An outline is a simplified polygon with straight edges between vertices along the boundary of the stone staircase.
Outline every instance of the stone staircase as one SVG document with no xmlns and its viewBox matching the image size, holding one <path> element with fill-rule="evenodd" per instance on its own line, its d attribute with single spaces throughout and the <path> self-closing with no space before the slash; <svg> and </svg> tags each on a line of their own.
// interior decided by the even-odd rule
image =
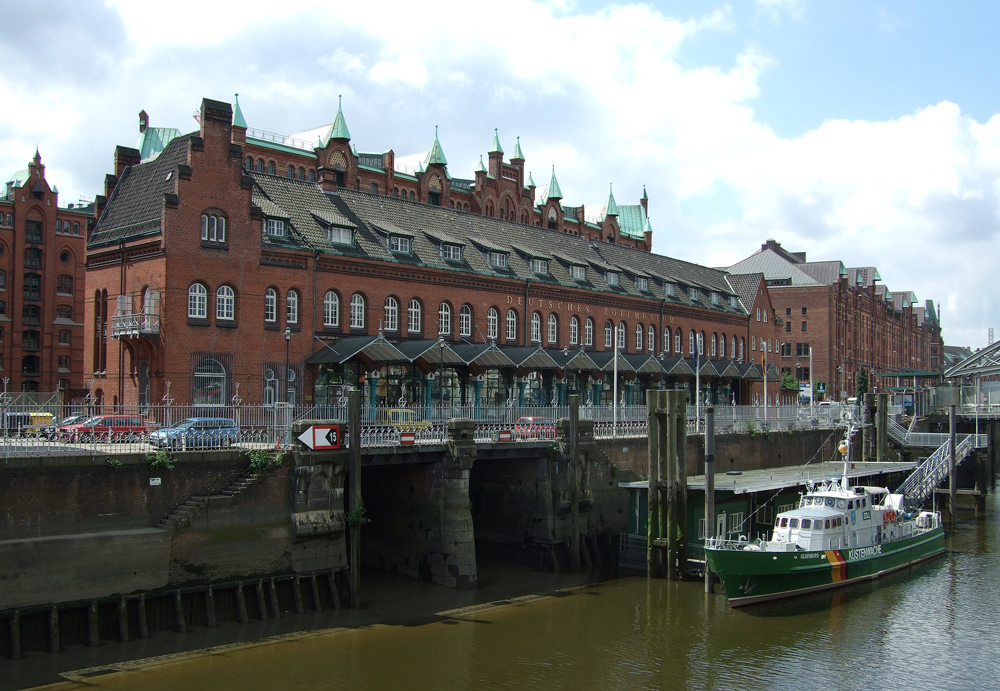
<svg viewBox="0 0 1000 691">
<path fill-rule="evenodd" d="M 185 502 L 173 508 L 162 518 L 156 522 L 155 527 L 172 531 L 179 528 L 189 526 L 195 516 L 205 508 L 209 502 L 222 500 L 231 501 L 241 493 L 256 483 L 261 475 L 252 471 L 247 471 L 236 479 L 235 481 L 215 495 L 197 495 L 189 497 Z"/>
</svg>

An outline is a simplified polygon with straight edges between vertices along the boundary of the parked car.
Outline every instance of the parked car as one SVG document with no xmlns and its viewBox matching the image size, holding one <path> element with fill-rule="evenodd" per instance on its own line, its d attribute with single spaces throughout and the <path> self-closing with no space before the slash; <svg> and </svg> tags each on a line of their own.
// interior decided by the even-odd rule
<svg viewBox="0 0 1000 691">
<path fill-rule="evenodd" d="M 433 426 L 430 421 L 421 417 L 417 411 L 403 408 L 391 408 L 387 409 L 380 409 L 377 414 L 376 423 L 382 426 L 391 426 L 403 432 L 422 432 L 429 431 Z"/>
<path fill-rule="evenodd" d="M 50 413 L 44 412 L 9 412 L 4 414 L 4 432 L 5 436 L 33 436 L 39 433 L 43 427 L 51 423 L 54 416 Z"/>
<path fill-rule="evenodd" d="M 528 416 L 519 418 L 515 425 L 515 437 L 523 439 L 551 439 L 556 437 L 555 419 L 547 417 L 540 417 Z"/>
<path fill-rule="evenodd" d="M 168 428 L 161 428 L 149 434 L 149 443 L 159 447 L 182 448 L 225 448 L 234 444 L 239 438 L 240 430 L 233 419 L 227 418 L 203 417 L 195 417 L 185 419 Z"/>
<path fill-rule="evenodd" d="M 64 418 L 57 422 L 53 422 L 40 428 L 40 435 L 47 439 L 52 439 L 56 438 L 59 428 L 84 422 L 92 416 L 85 414 L 75 414 Z"/>
<path fill-rule="evenodd" d="M 147 430 L 146 424 L 143 418 L 139 416 L 107 415 L 98 415 L 81 422 L 59 427 L 58 438 L 65 441 L 74 442 L 85 442 L 93 440 L 114 442 L 121 441 L 137 441 L 145 437 Z"/>
</svg>

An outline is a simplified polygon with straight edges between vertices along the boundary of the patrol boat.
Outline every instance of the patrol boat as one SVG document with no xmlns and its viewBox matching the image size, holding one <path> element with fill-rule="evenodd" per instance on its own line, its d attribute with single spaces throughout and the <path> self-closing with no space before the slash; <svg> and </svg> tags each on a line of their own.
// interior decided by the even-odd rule
<svg viewBox="0 0 1000 691">
<path fill-rule="evenodd" d="M 705 547 L 706 558 L 712 572 L 720 577 L 732 607 L 815 592 L 875 578 L 939 556 L 946 551 L 941 513 L 934 511 L 909 512 L 905 510 L 903 494 L 894 494 L 885 488 L 849 485 L 848 475 L 850 431 L 838 449 L 844 457 L 844 475 L 817 485 L 809 482 L 797 508 L 778 514 L 770 539 L 746 540 L 707 539 Z"/>
</svg>

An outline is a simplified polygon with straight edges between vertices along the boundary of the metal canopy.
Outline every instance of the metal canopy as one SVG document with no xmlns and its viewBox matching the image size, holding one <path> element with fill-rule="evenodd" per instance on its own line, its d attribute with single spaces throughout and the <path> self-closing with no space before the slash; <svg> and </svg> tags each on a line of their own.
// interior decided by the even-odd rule
<svg viewBox="0 0 1000 691">
<path fill-rule="evenodd" d="M 763 380 L 763 374 L 760 368 L 756 364 L 748 363 L 743 365 L 741 378 L 751 381 Z"/>
<path fill-rule="evenodd" d="M 702 360 L 699 370 L 699 373 L 704 376 L 713 376 L 717 377 L 721 374 L 711 360 Z"/>
<path fill-rule="evenodd" d="M 595 371 L 600 369 L 591 357 L 582 349 L 571 349 L 573 350 L 553 351 L 548 351 L 553 360 L 558 363 L 560 369 L 571 371 Z"/>
<path fill-rule="evenodd" d="M 615 362 L 614 351 L 596 351 L 591 354 L 591 358 L 600 370 L 606 372 L 615 370 Z M 635 368 L 628 361 L 623 354 L 619 353 L 618 362 L 618 372 L 634 372 Z"/>
<path fill-rule="evenodd" d="M 724 369 L 720 372 L 720 376 L 724 377 L 737 378 L 741 376 L 740 371 L 736 364 L 732 361 L 728 361 Z"/>
<path fill-rule="evenodd" d="M 960 362 L 945 371 L 943 376 L 948 379 L 985 377 L 992 375 L 1000 374 L 1000 341 L 997 341 Z"/>
<path fill-rule="evenodd" d="M 324 343 L 325 347 L 315 353 L 306 360 L 306 364 L 341 364 L 362 354 L 374 362 L 410 362 L 409 358 L 380 334 L 376 336 L 366 336 L 348 337 L 340 339 L 333 344 Z"/>
<path fill-rule="evenodd" d="M 559 366 L 553 358 L 543 349 L 539 346 L 535 347 L 515 347 L 503 348 L 503 352 L 510 358 L 515 366 L 519 368 L 550 369 L 559 369 Z"/>
<path fill-rule="evenodd" d="M 695 374 L 693 369 L 684 358 L 677 356 L 672 357 L 666 357 L 662 358 L 661 363 L 663 368 L 667 374 L 679 376 L 690 376 Z"/>
<path fill-rule="evenodd" d="M 502 350 L 493 343 L 487 344 L 456 344 L 453 349 L 463 360 L 467 364 L 475 364 L 481 367 L 490 368 L 513 367 L 514 363 Z"/>
<path fill-rule="evenodd" d="M 653 354 L 644 354 L 638 353 L 636 354 L 627 354 L 624 356 L 629 362 L 636 372 L 648 374 L 661 374 L 665 371 L 662 365 Z"/>
<path fill-rule="evenodd" d="M 445 341 L 441 339 L 434 340 L 423 339 L 412 341 L 399 341 L 394 346 L 412 362 L 420 357 L 430 364 L 438 364 L 442 362 L 447 365 L 466 364 L 465 360 Z"/>
</svg>

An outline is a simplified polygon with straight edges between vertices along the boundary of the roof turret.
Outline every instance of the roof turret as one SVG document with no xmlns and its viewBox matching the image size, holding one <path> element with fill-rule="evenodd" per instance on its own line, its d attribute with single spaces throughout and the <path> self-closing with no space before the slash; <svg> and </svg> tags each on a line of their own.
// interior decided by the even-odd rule
<svg viewBox="0 0 1000 691">
<path fill-rule="evenodd" d="M 427 162 L 429 166 L 433 164 L 447 165 L 447 161 L 444 153 L 438 138 L 438 127 L 436 124 L 435 129 L 435 140 L 429 153 Z"/>
<path fill-rule="evenodd" d="M 561 190 L 557 181 L 554 169 L 554 165 L 553 163 L 551 177 L 548 189 L 547 198 L 552 199 L 561 200 L 563 197 Z"/>
<path fill-rule="evenodd" d="M 338 112 L 331 129 L 331 133 L 329 139 L 336 139 L 349 141 L 351 138 L 345 119 L 342 112 L 342 96 L 338 94 Z"/>
<path fill-rule="evenodd" d="M 521 149 L 518 135 L 514 151 L 511 157 L 511 161 L 518 161 L 516 160 L 524 161 L 525 159 Z"/>
<path fill-rule="evenodd" d="M 481 172 L 488 173 L 487 169 L 484 164 L 483 159 L 481 154 L 479 162 L 475 172 Z"/>
<path fill-rule="evenodd" d="M 489 150 L 488 153 L 496 153 L 503 154 L 504 152 L 500 143 L 498 135 L 498 128 L 495 128 L 493 141 Z"/>
<path fill-rule="evenodd" d="M 235 95 L 235 104 L 233 118 L 233 126 L 246 129 L 247 125 L 241 110 L 238 100 L 238 92 Z"/>
<path fill-rule="evenodd" d="M 613 195 L 613 189 L 609 183 L 609 198 L 606 207 L 605 216 L 619 216 L 619 211 Z"/>
</svg>

